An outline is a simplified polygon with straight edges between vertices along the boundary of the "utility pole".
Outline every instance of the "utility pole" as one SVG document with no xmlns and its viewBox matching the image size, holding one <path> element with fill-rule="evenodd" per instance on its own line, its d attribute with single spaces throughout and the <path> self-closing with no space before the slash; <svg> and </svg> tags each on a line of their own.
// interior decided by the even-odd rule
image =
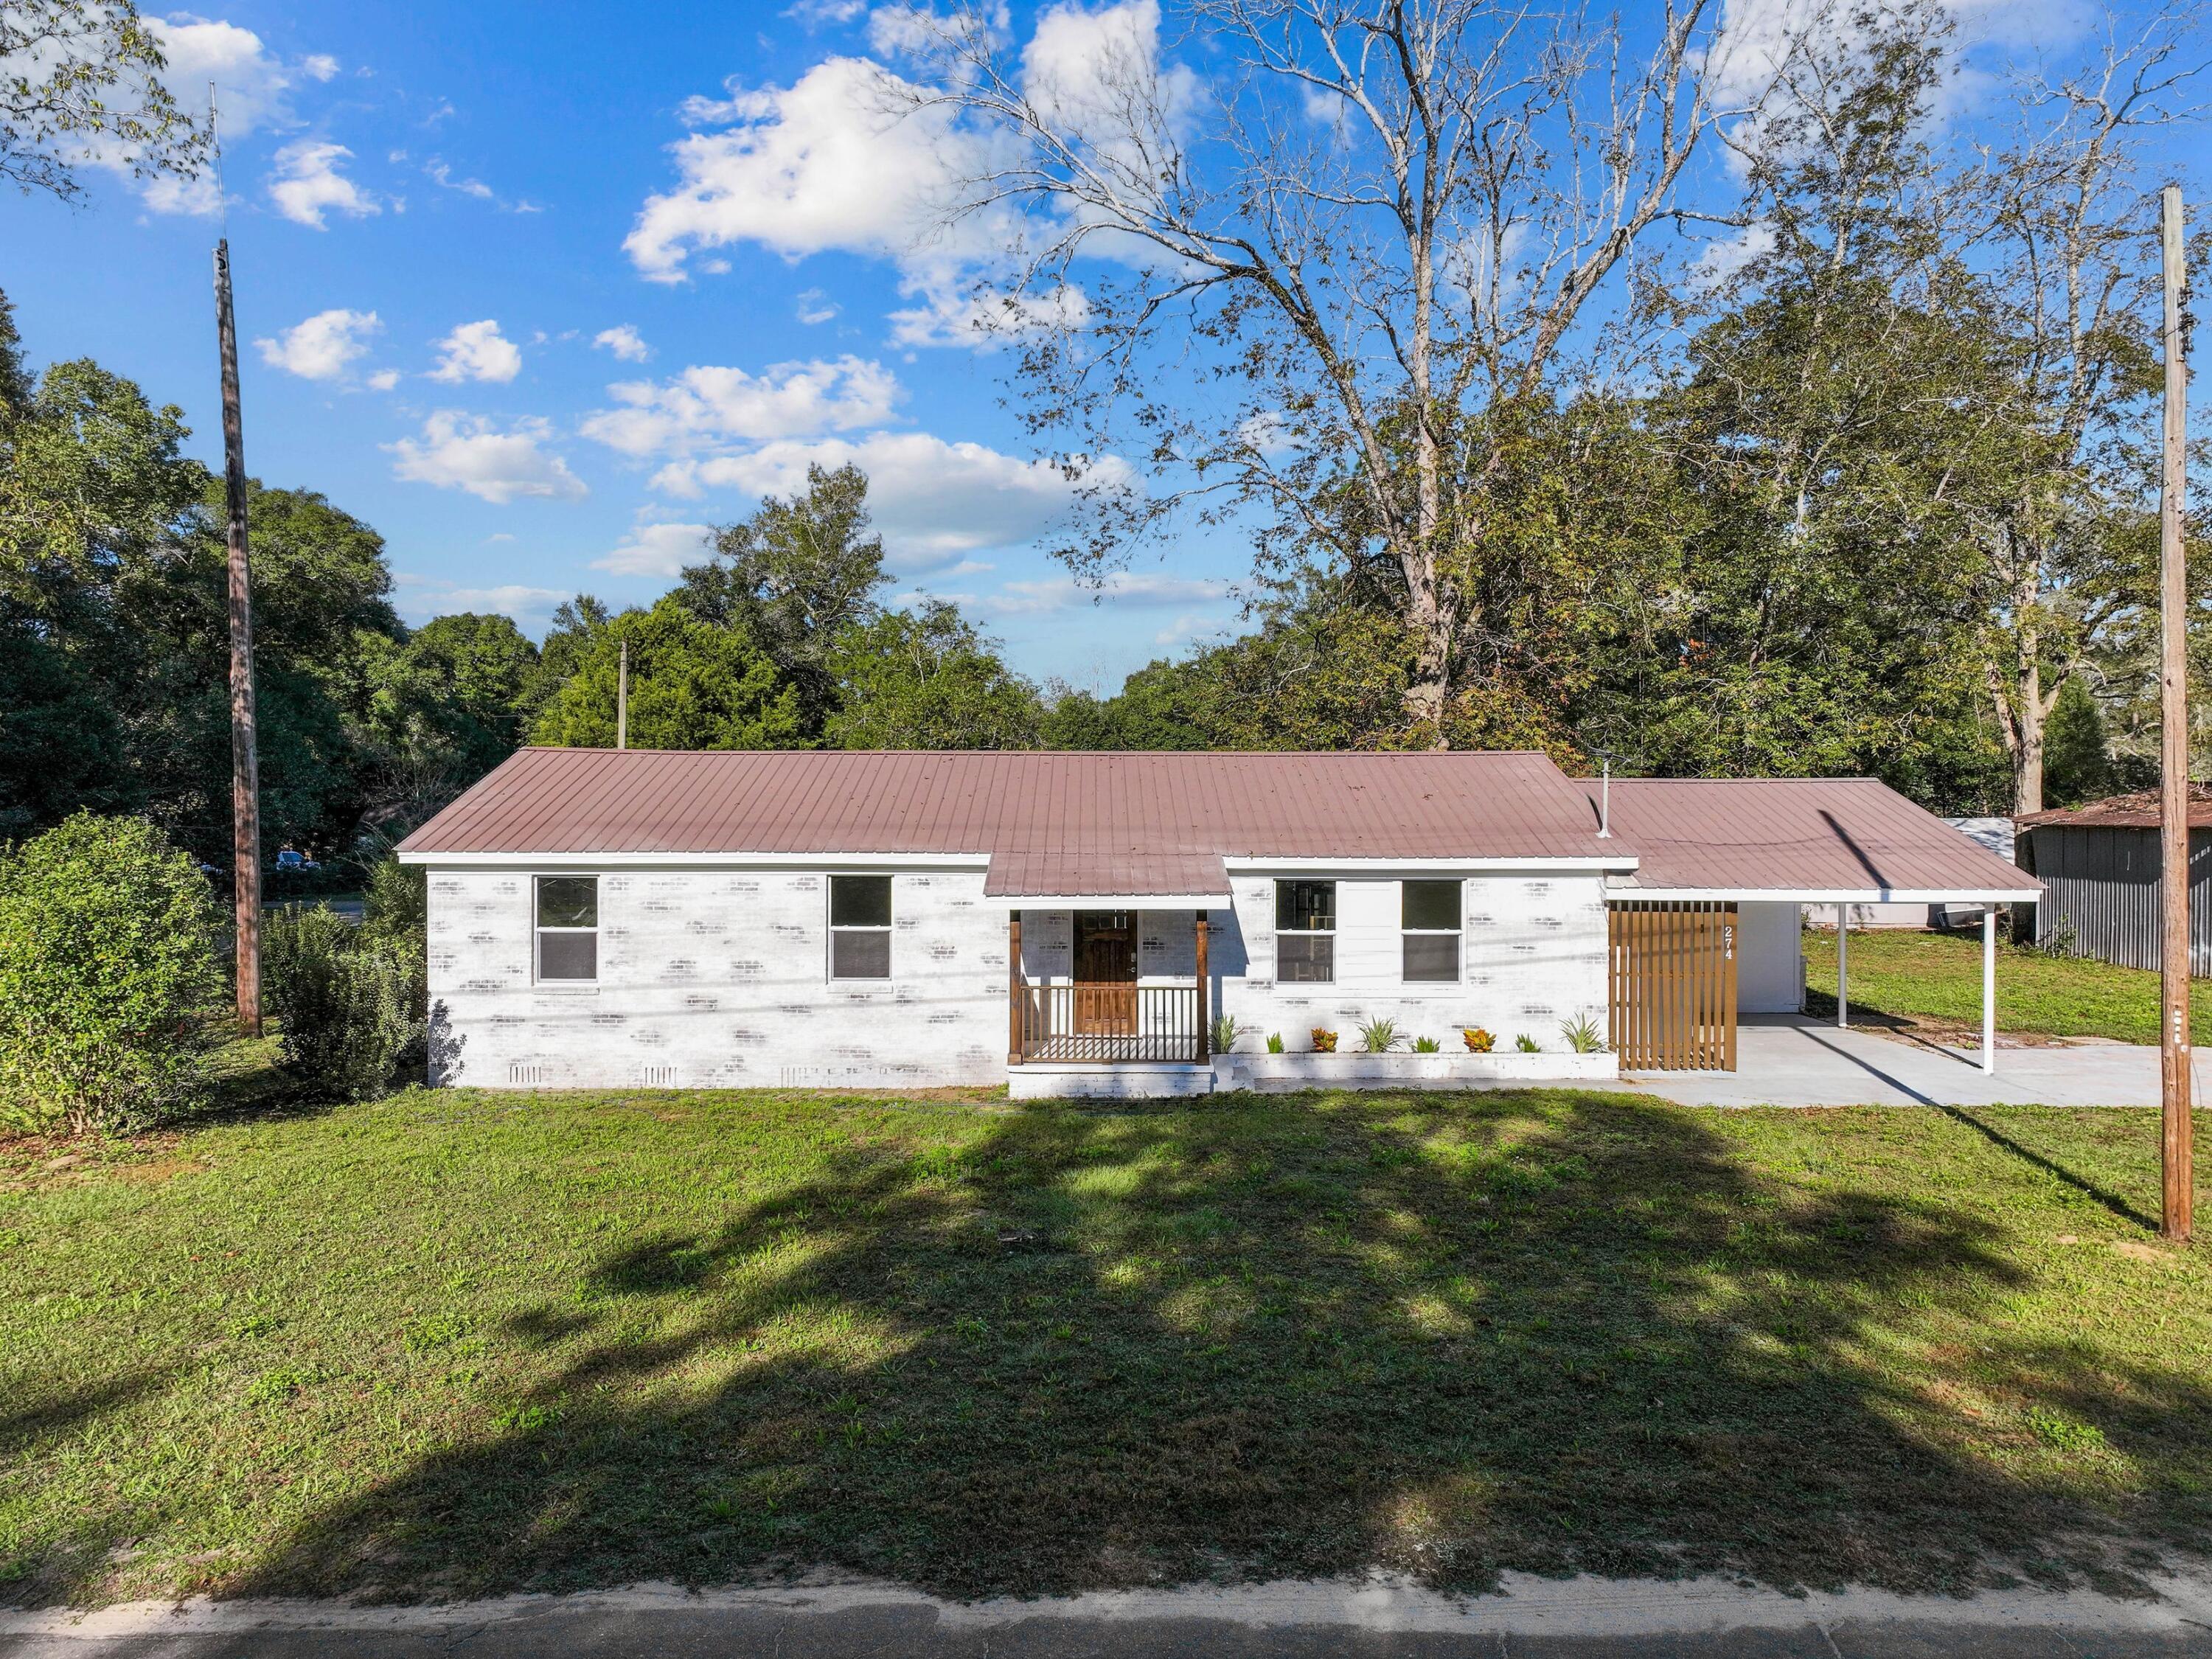
<svg viewBox="0 0 2212 1659">
<path fill-rule="evenodd" d="M 2168 185 L 2162 192 L 2163 338 L 2165 386 L 2160 531 L 2161 623 L 2162 1085 L 2162 1237 L 2173 1243 L 2187 1242 L 2192 1234 L 2191 1051 L 2190 1024 L 2190 750 L 2185 673 L 2185 628 L 2188 601 L 2183 533 L 2186 377 L 2183 318 L 2185 257 L 2182 197 L 2179 185 Z"/>
<path fill-rule="evenodd" d="M 627 641 L 620 641 L 619 653 L 617 717 L 617 750 L 627 750 L 627 701 L 629 653 Z"/>
<path fill-rule="evenodd" d="M 228 613 L 230 636 L 229 683 L 234 759 L 234 867 L 236 1002 L 239 1024 L 249 1036 L 260 1034 L 259 958 L 260 883 L 255 690 L 253 672 L 246 490 L 228 237 L 219 240 L 215 256 L 225 460 Z"/>
</svg>

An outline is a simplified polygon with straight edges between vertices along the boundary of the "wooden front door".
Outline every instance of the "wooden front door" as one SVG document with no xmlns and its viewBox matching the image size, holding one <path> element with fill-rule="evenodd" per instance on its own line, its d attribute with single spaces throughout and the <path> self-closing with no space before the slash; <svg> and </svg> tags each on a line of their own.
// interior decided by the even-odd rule
<svg viewBox="0 0 2212 1659">
<path fill-rule="evenodd" d="M 1077 1034 L 1124 1036 L 1135 1035 L 1137 960 L 1134 912 L 1079 912 L 1075 915 L 1073 951 L 1074 1030 Z"/>
<path fill-rule="evenodd" d="M 1624 1070 L 1735 1070 L 1736 1066 L 1738 910 L 1735 903 L 1714 901 L 1666 902 L 1616 902 L 1609 906 L 1610 1042 Z"/>
</svg>

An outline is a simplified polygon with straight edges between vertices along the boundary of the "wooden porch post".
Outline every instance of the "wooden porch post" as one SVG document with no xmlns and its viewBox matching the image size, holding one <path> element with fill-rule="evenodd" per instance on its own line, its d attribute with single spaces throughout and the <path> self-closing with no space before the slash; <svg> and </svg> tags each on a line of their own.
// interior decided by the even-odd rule
<svg viewBox="0 0 2212 1659">
<path fill-rule="evenodd" d="M 1018 1065 L 1023 1062 L 1023 1014 L 1024 987 L 1021 948 L 1021 913 L 1019 909 L 1010 910 L 1009 928 L 1009 1040 L 1008 1064 Z"/>
<path fill-rule="evenodd" d="M 1195 913 L 1194 933 L 1197 1025 L 1197 1057 L 1202 1064 L 1209 1060 L 1211 1054 L 1210 1037 L 1208 945 L 1208 918 L 1206 910 L 1200 909 Z"/>
</svg>

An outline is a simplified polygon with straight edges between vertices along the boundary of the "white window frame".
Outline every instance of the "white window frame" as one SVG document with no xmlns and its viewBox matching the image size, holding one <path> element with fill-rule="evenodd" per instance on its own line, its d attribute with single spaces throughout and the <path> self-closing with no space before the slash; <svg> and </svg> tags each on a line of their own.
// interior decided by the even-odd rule
<svg viewBox="0 0 2212 1659">
<path fill-rule="evenodd" d="M 530 889 L 532 940 L 532 984 L 562 987 L 596 986 L 599 983 L 601 958 L 599 937 L 601 929 L 597 920 L 600 896 L 596 872 L 568 872 L 533 875 Z M 592 884 L 594 923 L 588 927 L 547 926 L 539 922 L 541 884 L 547 880 L 587 880 Z M 594 939 L 592 973 L 589 978 L 546 976 L 542 969 L 542 945 L 544 936 L 550 933 L 563 935 L 591 934 Z"/>
<path fill-rule="evenodd" d="M 864 985 L 888 983 L 895 975 L 895 947 L 891 938 L 896 917 L 896 879 L 888 872 L 849 872 L 829 876 L 824 885 L 825 916 L 828 920 L 825 969 L 829 982 Z M 882 925 L 838 924 L 834 921 L 836 884 L 842 879 L 880 880 L 884 883 L 891 908 L 890 919 Z M 836 943 L 839 934 L 880 933 L 884 936 L 885 970 L 881 975 L 843 975 L 836 972 Z"/>
<path fill-rule="evenodd" d="M 1277 878 L 1271 896 L 1274 907 L 1272 917 L 1276 950 L 1276 979 L 1279 985 L 1333 985 L 1338 982 L 1338 963 L 1335 945 L 1341 920 L 1341 884 L 1334 878 Z M 1282 889 L 1291 884 L 1326 885 L 1331 890 L 1331 925 L 1326 928 L 1284 928 L 1281 925 Z M 1327 938 L 1330 942 L 1330 972 L 1326 979 L 1303 978 L 1292 980 L 1283 977 L 1281 942 L 1286 933 L 1292 937 L 1309 939 Z"/>
<path fill-rule="evenodd" d="M 1401 880 L 1401 983 L 1409 988 L 1462 984 L 1466 971 L 1465 941 L 1464 938 L 1466 901 L 1463 878 L 1436 877 L 1429 878 L 1407 878 Z M 1450 928 L 1419 928 L 1405 926 L 1406 889 L 1412 884 L 1449 884 L 1455 890 L 1456 925 Z M 1454 974 L 1449 978 L 1412 978 L 1406 974 L 1405 942 L 1408 938 L 1431 938 L 1450 937 L 1456 942 Z"/>
</svg>

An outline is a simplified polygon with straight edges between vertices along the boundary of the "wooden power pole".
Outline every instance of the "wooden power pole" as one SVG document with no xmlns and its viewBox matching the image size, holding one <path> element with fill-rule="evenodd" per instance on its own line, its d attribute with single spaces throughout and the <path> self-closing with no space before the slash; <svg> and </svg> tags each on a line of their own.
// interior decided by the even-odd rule
<svg viewBox="0 0 2212 1659">
<path fill-rule="evenodd" d="M 225 459 L 228 612 L 230 636 L 229 683 L 234 758 L 233 791 L 236 1006 L 240 1024 L 249 1036 L 260 1034 L 259 965 L 260 878 L 255 692 L 253 672 L 246 491 L 229 258 L 226 237 L 218 240 L 215 258 Z"/>
<path fill-rule="evenodd" d="M 2168 185 L 2162 193 L 2164 419 L 2160 517 L 2162 787 L 2161 805 L 2162 898 L 2162 1237 L 2185 1243 L 2192 1233 L 2193 1186 L 2191 1119 L 2192 1072 L 2190 1023 L 2191 918 L 2189 732 L 2185 647 L 2188 599 L 2183 532 L 2185 425 L 2186 365 L 2182 313 L 2185 265 L 2182 197 L 2179 185 Z"/>
</svg>

